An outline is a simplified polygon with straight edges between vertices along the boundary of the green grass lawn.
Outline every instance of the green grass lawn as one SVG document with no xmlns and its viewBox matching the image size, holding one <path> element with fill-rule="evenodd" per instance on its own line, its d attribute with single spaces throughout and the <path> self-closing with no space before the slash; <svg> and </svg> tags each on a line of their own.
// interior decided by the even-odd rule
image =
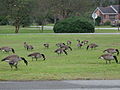
<svg viewBox="0 0 120 90">
<path fill-rule="evenodd" d="M 112 30 L 110 29 L 105 30 L 107 29 L 98 29 L 94 31 L 96 32 L 94 33 L 120 33 L 120 31 L 113 29 Z"/>
<path fill-rule="evenodd" d="M 36 28 L 32 27 L 33 28 L 29 27 L 24 27 L 26 28 L 20 28 L 19 33 L 53 33 L 55 32 L 52 30 L 46 30 L 46 28 L 44 28 L 43 32 L 42 32 L 40 28 Z M 14 31 L 15 29 L 15 27 L 11 26 L 0 26 L 0 34 L 5 34 L 12 33 L 16 32 Z M 99 29 L 95 30 L 95 33 L 120 33 L 120 31 L 116 30 L 112 29 L 114 30 L 102 30 L 104 29 L 100 30 L 102 29 Z M 102 28 L 103 26 L 99 27 L 96 28 Z M 105 27 L 104 25 L 104 28 L 109 27 L 107 26 Z M 50 25 L 52 24 L 48 25 L 48 26 L 52 26 Z"/>
<path fill-rule="evenodd" d="M 114 60 L 111 64 L 105 64 L 105 60 L 99 60 L 98 58 L 102 53 L 103 55 L 103 50 L 107 48 L 118 48 L 120 51 L 120 35 L 31 35 L 25 34 L 27 35 L 0 35 L 0 47 L 5 46 L 13 47 L 15 50 L 17 55 L 24 57 L 28 60 L 29 64 L 27 67 L 22 61 L 21 61 L 18 66 L 18 70 L 16 71 L 15 69 L 11 71 L 11 69 L 7 62 L 0 62 L 0 80 L 63 80 L 82 79 L 120 79 L 120 64 L 116 64 Z M 68 51 L 68 55 L 61 54 L 59 56 L 53 51 L 58 48 L 55 45 L 56 43 L 61 42 L 67 42 L 65 41 L 69 40 L 73 41 L 71 46 L 73 49 L 73 51 Z M 83 40 L 89 40 L 89 43 L 95 43 L 99 45 L 99 47 L 94 50 L 90 50 L 90 49 L 87 51 L 85 46 L 80 49 L 79 50 L 76 46 L 77 42 L 76 40 L 78 39 Z M 32 61 L 31 58 L 27 57 L 28 53 L 29 54 L 33 52 L 38 52 L 43 53 L 45 54 L 47 58 L 45 62 L 41 57 L 38 61 Z M 26 51 L 23 46 L 23 42 L 26 42 L 34 46 L 35 49 L 31 51 Z M 9 53 L 4 53 L 0 51 L 0 60 L 7 56 L 12 54 L 11 52 Z M 47 49 L 43 48 L 43 43 L 49 43 L 51 48 Z M 117 59 L 120 60 L 120 54 Z"/>
<path fill-rule="evenodd" d="M 23 28 L 21 27 L 19 31 L 19 33 L 49 33 L 53 33 L 53 30 L 43 30 L 43 32 L 42 31 L 40 28 L 33 28 L 27 27 Z M 0 34 L 5 34 L 14 33 L 15 31 L 15 27 L 13 26 L 0 26 Z"/>
<path fill-rule="evenodd" d="M 106 26 L 102 25 L 104 26 L 94 26 L 97 28 L 116 28 L 111 26 Z"/>
</svg>

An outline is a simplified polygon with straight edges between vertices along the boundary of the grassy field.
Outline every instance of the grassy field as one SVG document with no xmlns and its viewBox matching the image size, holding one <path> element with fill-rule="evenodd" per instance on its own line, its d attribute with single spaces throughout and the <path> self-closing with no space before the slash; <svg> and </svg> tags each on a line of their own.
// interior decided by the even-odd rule
<svg viewBox="0 0 120 90">
<path fill-rule="evenodd" d="M 29 27 L 24 27 L 26 28 L 20 28 L 20 29 L 19 33 L 54 33 L 52 29 L 48 30 L 48 28 L 44 28 L 43 32 L 42 32 L 40 28 L 36 28 L 32 27 L 33 28 Z M 15 28 L 12 26 L 0 26 L 0 34 L 3 34 L 14 33 Z M 108 30 L 98 29 L 94 31 L 96 32 L 94 33 L 120 33 L 120 31 L 116 30 L 112 29 L 114 30 Z M 100 27 L 96 27 L 99 28 L 112 28 L 109 26 L 103 26 L 105 27 L 102 26 Z M 52 26 L 50 25 L 52 24 L 48 25 L 48 26 Z M 46 31 L 46 29 L 47 29 L 47 30 Z"/>
<path fill-rule="evenodd" d="M 105 30 L 106 29 L 98 29 L 94 31 L 96 32 L 94 33 L 120 33 L 120 31 L 116 30 L 112 29 L 114 30 L 109 29 Z"/>
<path fill-rule="evenodd" d="M 20 28 L 19 34 L 20 33 L 53 33 L 53 30 L 45 30 L 42 32 L 43 31 L 39 28 L 34 28 L 26 27 L 24 28 Z M 15 31 L 15 27 L 11 26 L 0 26 L 0 33 L 3 34 L 14 33 Z"/>
<path fill-rule="evenodd" d="M 85 79 L 89 80 L 90 79 L 120 79 L 120 64 L 116 64 L 113 60 L 112 64 L 105 64 L 105 61 L 97 59 L 102 53 L 103 55 L 103 50 L 107 48 L 118 48 L 120 51 L 120 35 L 31 35 L 25 34 L 27 35 L 0 35 L 0 47 L 5 46 L 9 46 L 14 48 L 16 52 L 17 55 L 24 57 L 28 60 L 29 64 L 27 67 L 22 61 L 21 61 L 18 66 L 18 70 L 11 70 L 10 66 L 5 62 L 0 62 L 0 80 L 60 80 Z M 64 54 L 58 56 L 54 51 L 57 47 L 55 45 L 56 43 L 61 42 L 67 42 L 65 41 L 69 40 L 73 41 L 71 46 L 73 49 L 73 51 L 68 51 L 68 55 L 64 55 Z M 80 49 L 79 50 L 76 46 L 77 42 L 76 39 L 85 40 L 89 40 L 89 43 L 95 43 L 99 45 L 99 47 L 94 50 L 86 50 L 86 46 L 85 46 Z M 30 58 L 26 56 L 32 52 L 38 52 L 43 53 L 45 54 L 47 58 L 45 62 L 41 57 L 38 61 L 32 61 L 31 58 Z M 25 41 L 35 47 L 35 49 L 31 51 L 26 51 L 23 46 L 23 42 L 25 42 Z M 10 52 L 11 53 L 6 53 L 0 52 L 0 60 L 7 56 L 13 54 Z M 49 43 L 51 48 L 47 49 L 43 48 L 43 43 Z M 119 61 L 120 59 L 120 54 L 118 57 Z"/>
<path fill-rule="evenodd" d="M 116 28 L 111 26 L 106 26 L 102 25 L 104 26 L 96 26 L 96 28 Z"/>
</svg>

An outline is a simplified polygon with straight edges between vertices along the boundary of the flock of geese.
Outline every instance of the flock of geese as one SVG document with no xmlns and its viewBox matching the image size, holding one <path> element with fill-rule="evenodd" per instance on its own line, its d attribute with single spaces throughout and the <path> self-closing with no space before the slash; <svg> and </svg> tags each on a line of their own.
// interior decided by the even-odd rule
<svg viewBox="0 0 120 90">
<path fill-rule="evenodd" d="M 108 60 L 110 64 L 111 62 L 111 60 L 115 60 L 116 63 L 119 63 L 116 55 L 114 55 L 114 53 L 118 53 L 116 54 L 119 55 L 119 50 L 117 49 L 111 48 L 109 48 L 105 50 L 104 51 L 102 51 L 106 53 L 102 55 L 98 58 L 101 59 L 102 59 L 106 61 L 106 65 L 108 62 Z M 17 70 L 18 67 L 17 66 L 19 61 L 23 60 L 26 65 L 28 65 L 28 61 L 23 57 L 21 57 L 17 55 L 10 55 L 6 57 L 1 60 L 1 61 L 5 61 L 8 62 L 11 68 L 11 70 L 12 70 L 14 66 Z M 58 55 L 64 53 L 66 55 L 68 55 L 67 50 L 71 50 L 72 51 L 71 45 L 72 43 L 69 39 L 66 44 L 64 43 L 58 43 L 55 45 L 59 48 L 54 51 L 54 52 L 58 54 Z M 89 48 L 93 49 L 97 47 L 98 47 L 98 45 L 94 43 L 88 44 L 89 41 L 87 40 L 81 41 L 81 43 L 79 39 L 77 39 L 77 47 L 80 48 L 85 45 L 87 45 L 86 50 L 90 49 Z M 27 56 L 32 58 L 32 62 L 34 58 L 35 59 L 36 59 L 37 62 L 37 59 L 42 57 L 44 61 L 45 59 L 46 61 L 46 57 L 45 55 L 38 52 L 35 52 L 30 54 Z M 15 50 L 13 48 L 9 47 L 1 47 L 0 50 L 4 52 L 10 52 L 15 53 Z M 28 44 L 25 42 L 24 43 L 24 48 L 27 50 L 33 50 L 34 48 L 33 46 Z M 42 45 L 46 48 L 49 48 L 49 45 L 50 44 L 46 43 Z"/>
</svg>

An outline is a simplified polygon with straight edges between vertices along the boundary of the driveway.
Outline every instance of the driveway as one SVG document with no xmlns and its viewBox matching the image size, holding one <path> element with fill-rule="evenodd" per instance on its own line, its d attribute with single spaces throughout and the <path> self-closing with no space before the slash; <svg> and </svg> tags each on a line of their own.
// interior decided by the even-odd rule
<svg viewBox="0 0 120 90">
<path fill-rule="evenodd" d="M 61 81 L 1 81 L 0 84 L 0 90 L 120 90 L 120 80 L 65 80 Z"/>
</svg>

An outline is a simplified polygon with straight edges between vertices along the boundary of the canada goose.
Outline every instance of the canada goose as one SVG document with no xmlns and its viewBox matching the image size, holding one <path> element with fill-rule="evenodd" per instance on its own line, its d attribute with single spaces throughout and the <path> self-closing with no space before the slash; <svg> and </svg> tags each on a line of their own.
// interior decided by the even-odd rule
<svg viewBox="0 0 120 90">
<path fill-rule="evenodd" d="M 64 46 L 66 44 L 64 43 L 57 43 L 56 46 L 59 47 Z"/>
<path fill-rule="evenodd" d="M 79 42 L 77 43 L 80 43 L 80 40 L 79 39 L 75 40 Z"/>
<path fill-rule="evenodd" d="M 111 48 L 109 48 L 103 51 L 104 52 L 111 53 L 112 54 L 117 53 L 118 56 L 119 54 L 119 50 L 117 49 Z"/>
<path fill-rule="evenodd" d="M 100 56 L 99 59 L 103 59 L 106 60 L 106 65 L 108 60 L 109 62 L 110 64 L 111 62 L 111 60 L 115 60 L 117 64 L 118 62 L 117 57 L 112 55 L 113 54 L 104 54 Z"/>
<path fill-rule="evenodd" d="M 78 39 L 77 40 L 78 44 L 77 45 L 78 48 L 81 48 L 83 45 L 84 44 L 79 42 L 81 41 Z"/>
<path fill-rule="evenodd" d="M 64 52 L 67 56 L 67 53 L 64 49 L 60 48 L 59 48 L 54 51 L 54 52 L 58 54 L 58 55 L 63 53 Z"/>
<path fill-rule="evenodd" d="M 24 43 L 24 48 L 27 49 L 28 44 L 25 42 Z"/>
<path fill-rule="evenodd" d="M 8 47 L 1 47 L 0 50 L 6 52 L 10 52 L 11 50 L 14 54 L 15 52 L 16 51 L 12 48 Z"/>
<path fill-rule="evenodd" d="M 88 48 L 92 48 L 91 49 L 98 47 L 98 45 L 94 43 L 90 44 L 89 44 L 86 49 L 88 50 Z"/>
<path fill-rule="evenodd" d="M 26 61 L 25 58 L 21 57 L 20 57 L 17 55 L 12 55 L 8 56 L 1 60 L 1 61 L 5 61 L 8 62 L 12 70 L 13 66 L 17 69 L 17 65 L 19 61 L 23 60 L 26 65 L 28 65 L 27 59 Z"/>
<path fill-rule="evenodd" d="M 67 45 L 71 45 L 72 43 L 69 39 L 67 42 Z"/>
<path fill-rule="evenodd" d="M 31 45 L 28 45 L 25 41 L 24 44 L 24 48 L 28 50 L 31 50 L 35 48 Z"/>
<path fill-rule="evenodd" d="M 49 48 L 49 44 L 47 43 L 46 43 L 42 45 L 46 48 Z"/>
<path fill-rule="evenodd" d="M 32 62 L 35 57 L 36 61 L 38 60 L 36 59 L 43 57 L 43 61 L 44 60 L 46 59 L 44 54 L 40 54 L 39 52 L 36 52 L 29 54 L 28 57 L 32 57 Z"/>
<path fill-rule="evenodd" d="M 72 52 L 72 48 L 71 47 L 67 45 L 64 45 L 59 47 L 63 49 L 64 50 L 68 50 L 69 48 Z"/>
<path fill-rule="evenodd" d="M 85 44 L 83 45 L 88 44 L 89 41 L 87 40 L 83 40 L 81 43 Z"/>
<path fill-rule="evenodd" d="M 80 48 L 83 46 L 83 43 L 78 42 L 77 47 Z"/>
</svg>

